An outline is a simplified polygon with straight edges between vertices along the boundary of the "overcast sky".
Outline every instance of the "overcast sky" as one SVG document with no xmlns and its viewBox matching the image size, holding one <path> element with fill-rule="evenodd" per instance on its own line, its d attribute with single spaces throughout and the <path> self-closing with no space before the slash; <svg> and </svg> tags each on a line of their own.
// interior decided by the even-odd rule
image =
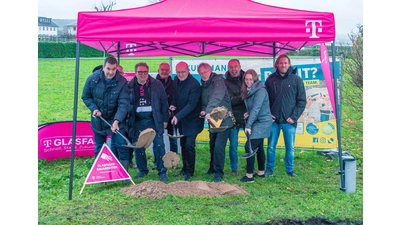
<svg viewBox="0 0 400 225">
<path fill-rule="evenodd" d="M 363 0 L 255 0 L 255 1 L 266 4 L 282 7 L 306 10 L 328 12 L 333 12 L 335 17 L 336 27 L 336 34 L 346 34 L 358 31 L 357 26 L 359 24 L 363 24 Z M 111 0 L 38 0 L 38 16 L 42 16 L 57 19 L 76 19 L 79 11 L 94 11 L 95 6 L 101 7 L 101 3 L 107 4 Z M 132 8 L 147 5 L 155 1 L 147 0 L 115 0 L 116 4 L 113 8 L 113 10 L 119 9 Z"/>
</svg>

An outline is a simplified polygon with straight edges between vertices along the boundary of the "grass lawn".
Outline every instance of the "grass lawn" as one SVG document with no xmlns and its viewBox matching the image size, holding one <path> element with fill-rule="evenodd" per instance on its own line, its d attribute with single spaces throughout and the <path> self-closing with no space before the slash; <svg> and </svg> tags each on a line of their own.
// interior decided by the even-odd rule
<svg viewBox="0 0 400 225">
<path fill-rule="evenodd" d="M 245 173 L 245 159 L 239 158 L 239 176 L 230 175 L 228 147 L 226 153 L 224 182 L 241 185 L 250 195 L 227 196 L 214 198 L 206 197 L 181 197 L 169 195 L 160 199 L 134 198 L 119 191 L 124 186 L 118 181 L 105 184 L 87 184 L 81 196 L 79 193 L 94 160 L 90 157 L 77 157 L 74 161 L 72 199 L 69 201 L 70 167 L 70 159 L 61 159 L 53 161 L 38 160 L 38 224 L 271 224 L 275 221 L 287 219 L 304 221 L 311 218 L 321 218 L 331 221 L 348 221 L 343 224 L 362 224 L 363 216 L 363 157 L 362 132 L 356 132 L 351 129 L 342 129 L 342 149 L 357 157 L 356 193 L 347 194 L 339 190 L 339 160 L 327 158 L 309 150 L 297 149 L 295 153 L 295 169 L 298 177 L 293 178 L 286 175 L 283 162 L 284 150 L 278 149 L 274 176 L 266 179 L 256 179 L 255 183 L 243 184 L 239 180 Z M 38 124 L 60 121 L 72 120 L 75 72 L 75 60 L 38 60 Z M 90 120 L 89 111 L 80 99 L 84 81 L 95 66 L 102 64 L 102 59 L 80 60 L 80 72 L 78 106 L 78 120 Z M 196 147 L 197 156 L 194 180 L 211 181 L 212 177 L 203 174 L 207 171 L 209 160 L 209 149 L 207 145 L 198 143 Z M 138 184 L 146 180 L 159 180 L 156 172 L 151 170 L 148 177 L 134 181 Z M 343 122 L 353 117 L 354 112 L 343 106 Z M 135 60 L 128 60 L 123 63 L 124 71 L 133 71 Z M 168 172 L 169 183 L 180 179 L 171 176 L 177 171 L 171 168 Z M 150 72 L 155 72 L 160 61 L 155 60 L 150 63 Z M 130 168 L 129 174 L 133 177 L 138 171 Z M 152 155 L 148 154 L 149 167 L 152 167 Z M 240 146 L 239 155 L 245 150 Z"/>
</svg>

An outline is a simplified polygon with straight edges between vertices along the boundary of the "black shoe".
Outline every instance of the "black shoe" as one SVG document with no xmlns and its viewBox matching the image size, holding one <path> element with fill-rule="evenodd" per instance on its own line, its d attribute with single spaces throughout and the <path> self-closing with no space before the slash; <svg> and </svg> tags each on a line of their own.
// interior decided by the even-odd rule
<svg viewBox="0 0 400 225">
<path fill-rule="evenodd" d="M 152 170 L 157 170 L 157 165 L 155 163 L 152 168 Z"/>
<path fill-rule="evenodd" d="M 242 177 L 240 180 L 241 182 L 252 183 L 254 182 L 254 177 L 250 178 L 246 176 Z"/>
<path fill-rule="evenodd" d="M 213 171 L 211 171 L 210 169 L 203 175 L 213 175 Z"/>
<path fill-rule="evenodd" d="M 124 180 L 122 180 L 122 183 L 123 185 L 127 185 L 131 184 L 131 181 L 128 179 Z"/>
<path fill-rule="evenodd" d="M 185 175 L 184 171 L 182 169 L 181 171 L 173 175 L 175 177 L 177 177 Z"/>
<path fill-rule="evenodd" d="M 166 174 L 164 173 L 159 175 L 159 180 L 163 182 L 169 181 L 168 180 L 168 178 Z"/>
<path fill-rule="evenodd" d="M 145 177 L 147 174 L 144 172 L 140 172 L 138 173 L 133 177 L 136 179 Z"/>
<path fill-rule="evenodd" d="M 129 164 L 129 168 L 130 167 L 134 169 L 138 167 L 132 162 L 130 162 Z"/>
<path fill-rule="evenodd" d="M 253 176 L 254 177 L 264 178 L 267 176 L 265 174 L 259 175 L 258 173 L 254 173 Z"/>
<path fill-rule="evenodd" d="M 213 181 L 214 182 L 221 182 L 222 181 L 222 177 L 218 176 L 214 176 Z"/>
<path fill-rule="evenodd" d="M 250 149 L 250 151 L 243 154 L 242 153 L 242 158 L 249 158 L 256 154 L 256 153 L 258 149 L 258 146 L 254 151 Z"/>
<path fill-rule="evenodd" d="M 289 172 L 287 172 L 288 175 L 292 177 L 297 177 L 297 174 L 293 171 Z"/>
<path fill-rule="evenodd" d="M 236 170 L 232 170 L 232 173 L 230 173 L 234 176 L 237 176 L 238 175 L 238 171 Z"/>
<path fill-rule="evenodd" d="M 184 178 L 184 181 L 189 181 L 193 176 L 189 174 L 186 174 Z"/>
</svg>

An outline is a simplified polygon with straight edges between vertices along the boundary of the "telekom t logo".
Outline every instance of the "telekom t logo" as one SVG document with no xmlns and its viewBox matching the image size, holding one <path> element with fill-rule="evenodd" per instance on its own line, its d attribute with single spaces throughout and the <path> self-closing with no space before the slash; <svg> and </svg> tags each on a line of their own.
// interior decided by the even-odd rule
<svg viewBox="0 0 400 225">
<path fill-rule="evenodd" d="M 322 32 L 322 20 L 306 20 L 305 24 L 306 28 L 306 33 L 310 33 L 311 31 L 311 35 L 310 38 L 319 38 L 319 36 L 317 36 L 317 31 L 318 33 Z M 308 24 L 311 24 L 311 28 L 307 27 L 310 25 Z M 317 25 L 319 26 L 317 29 Z"/>
<path fill-rule="evenodd" d="M 138 51 L 137 50 L 137 49 L 133 47 L 136 47 L 136 44 L 126 44 L 126 51 L 128 54 L 129 55 L 134 55 L 133 51 L 134 52 Z"/>
</svg>

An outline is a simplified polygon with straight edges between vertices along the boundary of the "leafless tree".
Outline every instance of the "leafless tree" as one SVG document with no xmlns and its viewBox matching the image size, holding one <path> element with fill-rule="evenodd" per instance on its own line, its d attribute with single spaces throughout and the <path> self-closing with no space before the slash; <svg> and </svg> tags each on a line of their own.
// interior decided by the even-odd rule
<svg viewBox="0 0 400 225">
<path fill-rule="evenodd" d="M 116 5 L 116 0 L 115 1 L 111 0 L 107 3 L 101 2 L 101 6 L 94 6 L 94 9 L 97 11 L 111 11 L 114 5 Z"/>
<path fill-rule="evenodd" d="M 347 108 L 344 114 L 352 114 L 343 116 L 347 117 L 346 122 L 347 123 L 343 123 L 343 126 L 348 126 L 352 128 L 362 132 L 363 126 L 363 25 L 358 25 L 358 32 L 356 33 L 353 32 L 348 35 L 352 43 L 352 47 L 350 55 L 345 59 L 343 67 L 344 74 L 343 75 L 343 87 L 342 91 L 343 97 L 342 99 L 343 103 Z"/>
</svg>

